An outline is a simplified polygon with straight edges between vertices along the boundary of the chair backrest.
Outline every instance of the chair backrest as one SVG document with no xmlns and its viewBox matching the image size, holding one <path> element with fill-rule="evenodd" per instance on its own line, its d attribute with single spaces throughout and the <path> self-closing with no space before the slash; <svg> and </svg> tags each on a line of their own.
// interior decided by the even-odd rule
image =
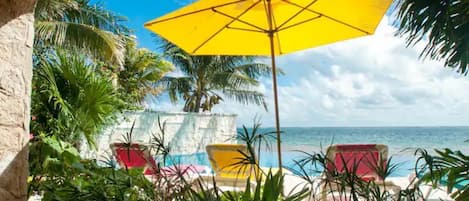
<svg viewBox="0 0 469 201">
<path fill-rule="evenodd" d="M 251 179 L 255 179 L 255 177 L 259 175 L 259 168 L 255 165 L 247 164 L 242 162 L 245 157 L 250 155 L 245 145 L 235 144 L 213 144 L 211 145 L 207 145 L 206 148 L 209 160 L 213 170 L 217 177 L 247 179 L 245 178 L 251 177 Z M 257 161 L 257 157 L 255 160 Z"/>
<path fill-rule="evenodd" d="M 152 174 L 151 170 L 156 168 L 157 166 L 155 161 L 146 147 L 140 144 L 132 143 L 134 144 L 118 143 L 111 144 L 111 149 L 118 163 L 121 167 L 125 167 L 129 169 L 136 168 L 141 168 L 145 169 L 145 174 Z"/>
<path fill-rule="evenodd" d="M 376 171 L 380 169 L 382 170 L 386 168 L 388 149 L 387 145 L 377 144 L 340 144 L 330 146 L 327 150 L 327 155 L 326 168 L 330 171 L 336 171 L 342 173 L 347 171 L 355 174 L 361 178 L 368 181 L 372 180 L 377 181 L 381 181 L 383 180 Z"/>
</svg>

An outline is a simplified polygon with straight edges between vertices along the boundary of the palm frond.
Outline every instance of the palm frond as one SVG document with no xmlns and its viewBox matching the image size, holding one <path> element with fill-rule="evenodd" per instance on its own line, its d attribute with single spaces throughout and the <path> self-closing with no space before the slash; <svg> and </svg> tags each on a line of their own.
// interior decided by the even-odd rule
<svg viewBox="0 0 469 201">
<path fill-rule="evenodd" d="M 261 77 L 265 76 L 266 77 L 270 77 L 272 73 L 272 69 L 270 65 L 268 65 L 261 63 L 247 63 L 235 67 L 234 70 L 236 72 L 241 72 L 246 75 L 250 77 L 255 79 Z M 281 75 L 284 75 L 283 69 L 277 68 L 277 73 Z"/>
<path fill-rule="evenodd" d="M 439 150 L 435 150 L 436 155 L 431 155 L 426 151 L 421 149 L 416 151 L 416 155 L 420 155 L 415 166 L 417 171 L 419 163 L 421 172 L 416 172 L 420 174 L 424 172 L 421 176 L 421 182 L 431 182 L 434 188 L 440 184 L 446 185 L 448 194 L 451 193 L 451 197 L 458 201 L 463 201 L 469 193 L 469 185 L 466 184 L 469 182 L 469 157 L 460 151 L 454 151 L 449 149 Z"/>
<path fill-rule="evenodd" d="M 116 34 L 124 33 L 125 34 L 129 33 L 130 31 L 127 27 L 122 25 L 123 22 L 127 21 L 127 17 L 117 15 L 105 9 L 97 4 L 93 5 L 89 5 L 89 1 L 87 0 L 81 3 L 79 11 L 73 15 L 68 15 L 67 17 L 69 21 L 74 22 L 91 25 L 97 28 L 104 30 L 109 31 Z"/>
<path fill-rule="evenodd" d="M 84 24 L 66 22 L 56 21 L 36 21 L 36 43 L 44 43 L 48 45 L 70 49 L 82 50 L 97 58 L 102 58 L 109 59 L 118 64 L 122 64 L 123 62 L 125 48 L 123 44 L 123 38 L 110 32 L 102 30 L 92 26 Z"/>
<path fill-rule="evenodd" d="M 126 19 L 96 5 L 91 6 L 88 0 L 39 0 L 36 9 L 36 21 L 35 26 L 36 30 L 35 37 L 35 48 L 54 47 L 82 50 L 98 59 L 103 59 L 117 65 L 122 65 L 124 57 L 125 46 L 124 45 L 124 35 L 128 34 L 129 30 L 120 24 Z"/>
<path fill-rule="evenodd" d="M 65 17 L 69 11 L 74 10 L 78 10 L 79 8 L 79 2 L 74 0 L 38 0 L 36 5 L 35 12 L 35 19 L 39 21 L 50 21 L 56 19 L 61 19 Z"/>
<path fill-rule="evenodd" d="M 138 106 L 150 95 L 154 96 L 159 94 L 164 90 L 162 86 L 158 84 L 158 80 L 162 78 L 167 73 L 174 70 L 173 65 L 169 62 L 165 60 L 158 54 L 143 48 L 138 48 L 135 39 L 129 38 L 126 42 L 126 47 L 124 68 L 117 73 L 119 87 L 127 97 L 126 98 L 130 103 Z"/>
<path fill-rule="evenodd" d="M 255 86 L 256 86 L 260 83 L 257 80 L 247 75 L 242 73 L 224 72 L 213 72 L 213 74 L 209 75 L 211 81 L 207 87 L 209 89 L 217 89 L 229 87 L 230 88 L 247 88 Z"/>
<path fill-rule="evenodd" d="M 160 84 L 168 90 L 169 95 L 171 102 L 175 103 L 176 102 L 178 101 L 178 94 L 183 94 L 188 93 L 191 91 L 192 79 L 188 77 L 163 77 L 163 78 L 159 80 L 159 85 Z"/>
<path fill-rule="evenodd" d="M 262 93 L 255 91 L 246 90 L 228 89 L 224 89 L 223 92 L 228 98 L 233 99 L 240 103 L 245 104 L 254 103 L 254 104 L 263 106 L 265 110 L 268 110 L 267 105 L 265 101 L 264 96 Z"/>
<path fill-rule="evenodd" d="M 54 134 L 60 136 L 63 140 L 70 141 L 79 140 L 81 136 L 85 136 L 90 145 L 94 145 L 94 135 L 105 125 L 113 121 L 116 115 L 121 109 L 124 104 L 117 96 L 116 92 L 110 80 L 100 75 L 95 72 L 96 65 L 88 61 L 82 56 L 72 55 L 62 51 L 58 51 L 55 55 L 51 55 L 47 60 L 44 60 L 34 69 L 36 74 L 35 83 L 39 85 L 40 93 L 34 93 L 34 99 L 48 101 L 40 103 L 45 107 L 39 108 L 32 112 L 39 113 L 45 112 L 40 110 L 50 110 L 46 113 L 57 114 L 45 122 L 46 126 L 55 129 L 58 133 Z M 47 100 L 36 97 L 41 96 L 47 97 Z"/>
<path fill-rule="evenodd" d="M 467 75 L 469 62 L 469 37 L 468 33 L 469 25 L 468 15 L 469 11 L 469 1 L 458 1 L 436 0 L 432 1 L 424 0 L 400 0 L 398 3 L 398 11 L 397 18 L 395 22 L 399 27 L 397 35 L 406 37 L 408 47 L 412 46 L 421 41 L 426 41 L 426 45 L 420 56 L 424 58 L 429 57 L 432 59 L 445 61 L 445 66 L 456 69 L 461 74 Z"/>
</svg>

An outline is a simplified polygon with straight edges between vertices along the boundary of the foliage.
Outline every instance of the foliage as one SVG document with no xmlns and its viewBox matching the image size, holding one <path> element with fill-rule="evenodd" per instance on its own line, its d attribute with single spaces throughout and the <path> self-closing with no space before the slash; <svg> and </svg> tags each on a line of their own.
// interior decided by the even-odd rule
<svg viewBox="0 0 469 201">
<path fill-rule="evenodd" d="M 457 201 L 465 201 L 469 196 L 469 156 L 464 154 L 460 151 L 454 151 L 449 149 L 439 150 L 435 150 L 436 155 L 430 155 L 426 150 L 420 149 L 415 152 L 419 157 L 416 165 L 423 165 L 420 168 L 426 172 L 416 172 L 417 175 L 422 175 L 420 182 L 431 182 L 434 188 L 441 184 L 446 185 L 448 194 Z M 419 162 L 424 162 L 420 164 Z"/>
<path fill-rule="evenodd" d="M 423 40 L 427 43 L 420 56 L 438 60 L 445 60 L 445 66 L 457 69 L 459 73 L 467 75 L 469 62 L 469 1 L 465 0 L 399 0 L 398 7 L 398 13 L 396 21 L 399 27 L 398 35 L 407 37 L 407 45 L 411 46 Z"/>
<path fill-rule="evenodd" d="M 237 135 L 236 135 L 235 139 L 247 146 L 248 155 L 242 152 L 241 153 L 244 157 L 239 160 L 232 165 L 234 166 L 245 166 L 249 164 L 259 166 L 258 160 L 261 156 L 261 148 L 264 147 L 269 150 L 271 149 L 271 141 L 276 139 L 275 135 L 277 132 L 271 131 L 261 132 L 261 125 L 260 121 L 255 119 L 252 127 L 250 129 L 244 125 L 242 127 L 242 131 L 238 131 Z M 254 176 L 258 177 L 261 175 L 256 175 Z"/>
<path fill-rule="evenodd" d="M 157 86 L 157 81 L 163 77 L 163 75 L 173 70 L 171 63 L 167 62 L 159 55 L 144 48 L 138 48 L 135 39 L 128 39 L 126 42 L 126 48 L 124 64 L 124 69 L 118 72 L 118 81 L 120 92 L 125 98 L 128 101 L 132 103 L 141 104 L 147 95 L 156 95 L 162 92 L 162 88 Z"/>
<path fill-rule="evenodd" d="M 284 176 L 277 172 L 273 174 L 270 169 L 263 182 L 262 176 L 257 182 L 254 192 L 251 192 L 251 188 L 249 178 L 245 189 L 242 193 L 228 191 L 223 193 L 223 198 L 229 201 L 300 201 L 306 198 L 310 193 L 308 188 L 304 188 L 299 191 L 295 193 L 291 193 L 287 196 L 283 196 Z"/>
<path fill-rule="evenodd" d="M 324 152 L 314 153 L 301 152 L 306 156 L 298 160 L 294 160 L 296 168 L 290 170 L 308 183 L 312 191 L 309 200 L 319 200 L 326 196 L 331 196 L 336 200 L 358 200 L 381 201 L 412 201 L 422 199 L 422 194 L 417 185 L 410 185 L 403 189 L 397 190 L 396 187 L 385 182 L 363 179 L 357 175 L 358 167 L 358 163 L 362 163 L 365 161 L 358 161 L 348 168 L 340 168 L 344 171 L 339 172 L 334 162 L 329 159 Z M 391 157 L 386 161 L 380 161 L 376 164 L 368 164 L 370 168 L 373 168 L 377 175 L 385 181 L 387 177 L 397 170 L 399 164 L 394 164 Z M 343 158 L 338 158 L 345 164 L 349 162 Z M 320 177 L 310 176 L 320 174 Z"/>
<path fill-rule="evenodd" d="M 90 5 L 89 0 L 38 0 L 35 11 L 35 55 L 41 57 L 41 54 L 57 47 L 73 50 L 78 50 L 95 58 L 119 65 L 123 64 L 125 47 L 124 40 L 124 35 L 128 33 L 128 29 L 120 24 L 126 19 L 116 15 L 98 5 Z"/>
<path fill-rule="evenodd" d="M 46 59 L 42 59 L 34 69 L 32 100 L 32 113 L 37 119 L 31 123 L 31 131 L 36 134 L 43 133 L 48 136 L 56 136 L 62 140 L 79 145 L 83 135 L 92 146 L 94 142 L 93 136 L 105 125 L 113 121 L 116 115 L 125 105 L 118 96 L 109 79 L 94 72 L 99 67 L 88 61 L 85 57 L 69 54 L 65 52 L 57 52 L 57 55 L 51 55 Z"/>
<path fill-rule="evenodd" d="M 141 174 L 141 170 L 136 170 L 116 169 L 115 164 L 110 160 L 103 165 L 98 166 L 97 162 L 90 160 L 82 160 L 78 152 L 71 144 L 58 140 L 55 136 L 51 137 L 37 136 L 34 141 L 30 144 L 30 171 L 32 179 L 29 184 L 29 195 L 33 192 L 42 192 L 44 201 L 87 201 L 91 200 L 102 201 L 107 200 L 124 201 L 140 201 L 153 200 L 153 192 L 154 186 Z"/>
<path fill-rule="evenodd" d="M 344 168 L 342 172 L 337 171 L 338 168 L 328 168 L 328 164 L 333 164 L 324 152 L 314 153 L 304 153 L 306 157 L 294 161 L 298 168 L 290 170 L 303 179 L 308 184 L 295 186 L 291 192 L 284 192 L 284 182 L 285 176 L 278 172 L 274 174 L 271 170 L 256 176 L 255 184 L 248 177 L 243 191 L 223 191 L 217 184 L 214 178 L 210 186 L 200 180 L 188 180 L 184 170 L 175 165 L 171 172 L 163 172 L 160 168 L 168 160 L 172 161 L 169 147 L 165 137 L 166 123 L 158 121 L 158 130 L 153 133 L 152 139 L 147 148 L 151 151 L 156 158 L 162 159 L 154 171 L 151 181 L 144 177 L 141 169 L 116 168 L 115 163 L 110 159 L 99 165 L 93 161 L 82 160 L 73 146 L 54 137 L 36 136 L 31 143 L 30 150 L 32 180 L 30 184 L 30 191 L 41 191 L 45 200 L 147 200 L 180 201 L 184 200 L 199 201 L 282 201 L 319 200 L 318 192 L 325 189 L 327 194 L 333 194 L 334 200 L 404 201 L 415 201 L 424 198 L 418 187 L 429 180 L 436 185 L 441 183 L 442 179 L 446 179 L 448 190 L 457 201 L 463 201 L 467 194 L 467 186 L 453 192 L 454 187 L 467 182 L 468 161 L 469 157 L 459 152 L 454 152 L 450 150 L 437 151 L 438 156 L 431 156 L 421 149 L 418 153 L 422 153 L 419 161 L 424 162 L 422 167 L 415 167 L 418 174 L 425 172 L 419 181 L 397 191 L 389 184 L 371 180 L 364 180 L 356 175 L 358 167 Z M 237 139 L 246 145 L 249 154 L 245 154 L 243 158 L 233 162 L 233 166 L 250 165 L 260 166 L 254 154 L 261 152 L 256 147 L 269 147 L 268 143 L 274 132 L 261 132 L 260 123 L 255 121 L 252 128 L 243 127 L 242 131 L 238 133 Z M 378 176 L 385 179 L 398 168 L 398 164 L 394 164 L 391 157 L 386 161 L 382 160 L 373 167 Z M 133 126 L 123 139 L 130 149 L 132 144 Z M 322 173 L 322 177 L 312 176 L 318 173 Z M 345 158 L 341 157 L 342 162 L 346 163 Z"/>
<path fill-rule="evenodd" d="M 35 136 L 35 137 L 29 147 L 29 155 L 30 175 L 32 175 L 32 181 L 30 185 L 30 190 L 37 190 L 38 184 L 41 182 L 42 178 L 59 176 L 67 173 L 69 169 L 74 168 L 81 168 L 80 157 L 78 151 L 69 143 L 64 142 L 59 140 L 56 136 L 49 137 L 45 137 L 44 135 Z"/>
<path fill-rule="evenodd" d="M 237 101 L 245 104 L 252 103 L 266 107 L 263 94 L 252 89 L 259 85 L 258 77 L 270 75 L 270 66 L 263 64 L 254 62 L 254 57 L 240 56 L 193 56 L 183 51 L 183 50 L 168 42 L 164 42 L 163 50 L 169 59 L 184 75 L 179 77 L 169 76 L 165 76 L 160 83 L 168 89 L 169 96 L 172 102 L 176 102 L 182 97 L 185 102 L 183 110 L 187 112 L 199 112 L 201 108 L 204 111 L 211 111 L 214 105 L 219 104 L 223 99 L 221 94 L 228 98 L 234 99 Z"/>
</svg>

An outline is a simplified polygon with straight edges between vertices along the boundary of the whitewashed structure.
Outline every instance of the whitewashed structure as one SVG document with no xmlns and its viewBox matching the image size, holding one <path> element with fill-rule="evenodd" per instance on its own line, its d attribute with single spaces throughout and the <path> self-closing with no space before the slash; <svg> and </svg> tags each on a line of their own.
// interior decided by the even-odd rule
<svg viewBox="0 0 469 201">
<path fill-rule="evenodd" d="M 135 121 L 135 124 L 132 133 L 132 142 L 147 143 L 151 141 L 152 135 L 161 135 L 161 129 L 159 125 L 164 126 L 165 140 L 171 149 L 171 154 L 184 155 L 205 152 L 205 146 L 214 143 L 235 143 L 236 129 L 236 114 L 230 114 L 194 113 L 187 113 L 181 112 L 177 113 L 171 112 L 141 111 L 124 113 L 123 117 L 115 124 L 105 129 L 101 135 L 99 135 L 96 141 L 97 146 L 97 150 L 91 150 L 86 147 L 82 147 L 82 156 L 86 158 L 95 158 L 99 159 L 111 153 L 109 145 L 115 142 L 125 142 L 125 136 L 129 134 Z"/>
</svg>

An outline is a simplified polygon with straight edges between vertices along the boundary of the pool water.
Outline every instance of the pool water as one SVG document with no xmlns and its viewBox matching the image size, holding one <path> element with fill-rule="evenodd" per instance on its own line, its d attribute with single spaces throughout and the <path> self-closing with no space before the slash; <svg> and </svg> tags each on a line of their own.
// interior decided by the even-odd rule
<svg viewBox="0 0 469 201">
<path fill-rule="evenodd" d="M 393 156 L 391 160 L 391 164 L 397 164 L 397 169 L 391 173 L 390 177 L 406 177 L 410 174 L 414 172 L 415 160 L 413 157 L 407 156 Z M 168 161 L 166 165 L 181 164 L 189 164 L 210 166 L 210 164 L 206 153 L 195 153 L 197 154 L 183 155 L 174 155 L 170 156 Z M 293 172 L 300 171 L 300 168 L 296 165 L 295 160 L 297 161 L 302 159 L 306 156 L 304 153 L 292 151 L 284 151 L 282 155 L 283 166 L 287 168 Z M 260 156 L 260 161 L 259 162 L 262 167 L 278 167 L 278 162 L 276 152 L 261 151 Z M 304 169 L 307 170 L 308 175 L 313 176 L 318 175 L 322 172 L 322 168 L 318 167 L 314 167 L 310 166 L 305 166 Z"/>
</svg>

